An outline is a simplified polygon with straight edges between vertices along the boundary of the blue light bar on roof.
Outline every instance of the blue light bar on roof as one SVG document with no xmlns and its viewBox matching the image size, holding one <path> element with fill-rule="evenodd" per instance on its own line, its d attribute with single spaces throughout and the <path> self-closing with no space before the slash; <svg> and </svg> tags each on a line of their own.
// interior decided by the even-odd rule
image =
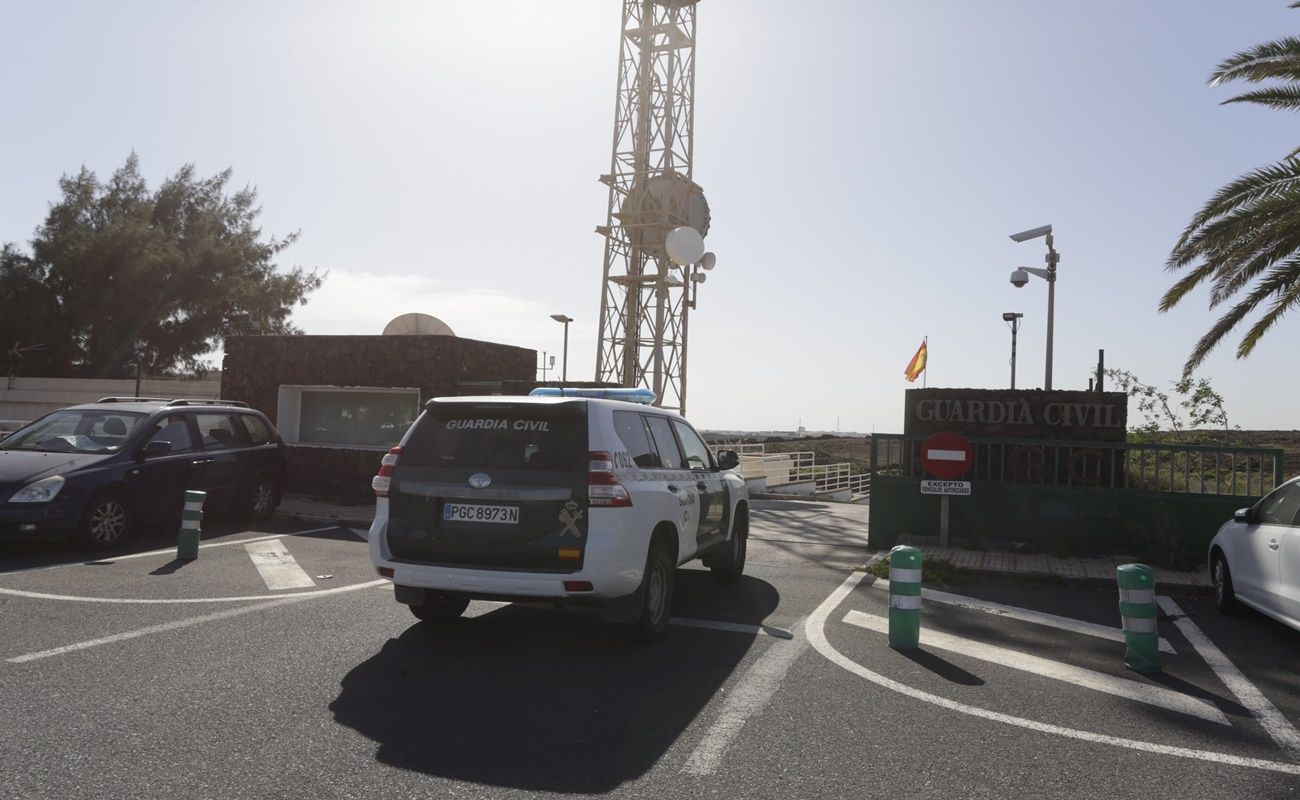
<svg viewBox="0 0 1300 800">
<path fill-rule="evenodd" d="M 657 398 L 653 391 L 645 388 L 572 388 L 540 387 L 530 391 L 530 396 L 537 397 L 566 397 L 615 400 L 645 404 L 653 404 Z"/>
</svg>

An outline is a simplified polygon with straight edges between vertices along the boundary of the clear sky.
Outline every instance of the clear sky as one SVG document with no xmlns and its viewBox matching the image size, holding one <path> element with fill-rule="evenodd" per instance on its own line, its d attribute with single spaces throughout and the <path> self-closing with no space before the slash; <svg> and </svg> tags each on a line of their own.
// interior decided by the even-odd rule
<svg viewBox="0 0 1300 800">
<path fill-rule="evenodd" d="M 698 12 L 695 176 L 708 195 L 714 220 L 707 244 L 719 257 L 692 318 L 688 416 L 708 428 L 793 428 L 895 431 L 901 428 L 905 365 L 925 335 L 930 341 L 929 386 L 1008 386 L 1010 334 L 1000 314 L 1023 311 L 1017 384 L 1042 386 L 1047 292 L 1042 280 L 1015 290 L 1007 276 L 1017 265 L 1042 266 L 1043 243 L 1014 244 L 1008 233 L 1051 223 L 1062 255 L 1056 305 L 1055 387 L 1084 388 L 1100 347 L 1108 363 L 1165 386 L 1176 377 L 1194 341 L 1214 320 L 1202 291 L 1169 314 L 1157 314 L 1167 253 L 1192 213 L 1223 183 L 1300 145 L 1292 115 L 1217 104 L 1235 88 L 1209 89 L 1205 78 L 1220 59 L 1254 44 L 1300 31 L 1300 15 L 1281 0 L 985 0 L 701 0 Z M 324 286 L 294 318 L 310 334 L 373 334 L 399 312 L 436 314 L 462 335 L 558 353 L 563 332 L 550 313 L 572 315 L 569 378 L 593 377 L 597 332 L 606 190 L 596 179 L 609 165 L 620 16 L 619 0 L 478 0 L 474 2 L 0 2 L 0 240 L 25 243 L 57 194 L 57 178 L 84 165 L 106 177 L 134 148 L 152 185 L 189 161 L 205 176 L 233 166 L 235 184 L 258 187 L 266 233 L 302 232 L 281 263 L 330 271 Z M 1289 400 L 1300 386 L 1294 355 L 1300 317 L 1276 326 L 1247 362 L 1233 359 L 1235 340 L 1212 355 L 1202 371 L 1225 396 L 1232 421 L 1246 428 L 1297 428 Z"/>
</svg>

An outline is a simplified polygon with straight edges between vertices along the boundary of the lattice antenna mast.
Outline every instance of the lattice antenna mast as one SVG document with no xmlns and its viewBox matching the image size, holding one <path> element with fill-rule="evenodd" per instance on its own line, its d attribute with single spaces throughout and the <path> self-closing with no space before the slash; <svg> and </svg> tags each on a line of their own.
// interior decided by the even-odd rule
<svg viewBox="0 0 1300 800">
<path fill-rule="evenodd" d="M 704 277 L 695 266 L 674 264 L 664 248 L 668 232 L 679 226 L 691 226 L 702 236 L 708 233 L 709 211 L 703 192 L 692 180 L 696 0 L 624 0 L 611 171 L 599 179 L 609 187 L 607 223 L 595 229 L 606 238 L 596 372 L 598 380 L 654 390 L 660 405 L 686 411 L 687 317 L 694 304 L 694 293 Z"/>
</svg>

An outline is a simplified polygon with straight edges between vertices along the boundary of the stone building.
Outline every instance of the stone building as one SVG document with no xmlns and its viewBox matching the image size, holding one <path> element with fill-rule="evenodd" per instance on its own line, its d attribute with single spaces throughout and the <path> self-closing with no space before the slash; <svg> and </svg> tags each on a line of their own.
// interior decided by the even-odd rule
<svg viewBox="0 0 1300 800">
<path fill-rule="evenodd" d="M 285 336 L 235 336 L 226 339 L 221 391 L 222 399 L 241 400 L 272 418 L 288 446 L 288 491 L 342 500 L 370 498 L 369 486 L 383 453 L 397 443 L 431 397 L 477 394 L 525 394 L 536 386 L 536 350 L 444 335 L 335 336 L 289 335 Z"/>
</svg>

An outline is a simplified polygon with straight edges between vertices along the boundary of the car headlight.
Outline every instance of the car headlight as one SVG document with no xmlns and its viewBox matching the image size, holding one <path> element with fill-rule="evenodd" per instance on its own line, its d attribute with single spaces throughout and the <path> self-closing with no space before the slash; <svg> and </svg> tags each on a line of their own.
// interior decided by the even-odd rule
<svg viewBox="0 0 1300 800">
<path fill-rule="evenodd" d="M 19 490 L 9 499 L 8 503 L 42 503 L 51 501 L 61 490 L 65 483 L 64 477 L 55 475 L 35 482 Z"/>
</svg>

